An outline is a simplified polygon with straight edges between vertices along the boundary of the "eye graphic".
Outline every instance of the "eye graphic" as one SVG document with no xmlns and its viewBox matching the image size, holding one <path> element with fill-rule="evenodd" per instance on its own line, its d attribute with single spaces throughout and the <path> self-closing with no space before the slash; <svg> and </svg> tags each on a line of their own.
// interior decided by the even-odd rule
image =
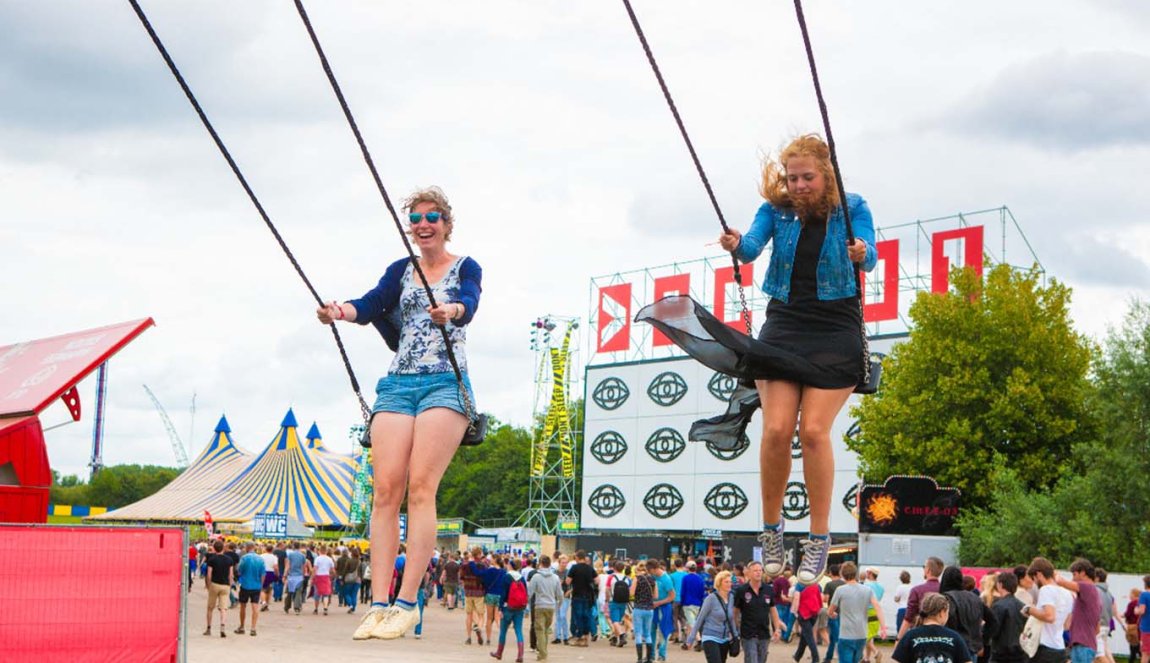
<svg viewBox="0 0 1150 663">
<path fill-rule="evenodd" d="M 782 509 L 783 515 L 787 520 L 799 520 L 809 515 L 810 511 L 809 500 L 807 490 L 805 484 L 798 482 L 789 482 L 786 487 Z"/>
<path fill-rule="evenodd" d="M 626 385 L 621 379 L 614 377 L 609 377 L 600 382 L 595 388 L 592 394 L 592 400 L 601 408 L 605 410 L 615 410 L 622 406 L 629 397 L 630 392 Z"/>
<path fill-rule="evenodd" d="M 716 485 L 709 490 L 704 499 L 704 506 L 711 514 L 718 518 L 727 520 L 735 518 L 745 510 L 749 503 L 746 495 L 740 487 L 732 483 L 725 482 Z"/>
<path fill-rule="evenodd" d="M 858 504 L 859 488 L 858 484 L 854 484 L 844 495 L 842 500 L 842 504 L 846 510 L 857 516 L 857 511 L 856 511 Z"/>
<path fill-rule="evenodd" d="M 644 497 L 643 504 L 647 511 L 657 518 L 664 519 L 669 518 L 677 513 L 684 504 L 684 500 L 678 489 L 668 483 L 661 483 L 652 487 Z"/>
<path fill-rule="evenodd" d="M 619 487 L 609 484 L 603 484 L 596 488 L 588 498 L 588 507 L 596 514 L 603 518 L 610 518 L 620 513 L 627 503 Z"/>
<path fill-rule="evenodd" d="M 671 462 L 681 455 L 686 447 L 686 443 L 680 433 L 672 428 L 664 427 L 658 429 L 651 434 L 645 445 L 646 452 L 655 460 L 662 463 L 667 463 Z"/>
<path fill-rule="evenodd" d="M 708 382 L 707 387 L 710 394 L 718 400 L 723 402 L 727 402 L 736 389 L 737 385 L 735 378 L 718 372 L 716 372 Z"/>
<path fill-rule="evenodd" d="M 652 381 L 647 389 L 647 393 L 651 400 L 660 406 L 669 407 L 680 401 L 686 394 L 688 390 L 686 382 L 679 374 L 668 371 L 657 375 Z"/>
<path fill-rule="evenodd" d="M 799 421 L 802 419 L 800 414 L 800 419 L 796 421 L 796 428 L 791 441 L 791 455 L 792 459 L 798 459 L 802 457 L 802 447 L 799 432 Z"/>
<path fill-rule="evenodd" d="M 728 461 L 736 459 L 742 455 L 750 446 L 750 440 L 744 432 L 740 437 L 736 446 L 730 449 L 720 449 L 712 442 L 707 442 L 706 446 L 708 450 L 712 455 L 720 460 Z"/>
<path fill-rule="evenodd" d="M 625 455 L 628 449 L 625 439 L 616 431 L 608 430 L 599 434 L 590 445 L 590 454 L 601 463 L 608 465 L 615 463 Z"/>
</svg>

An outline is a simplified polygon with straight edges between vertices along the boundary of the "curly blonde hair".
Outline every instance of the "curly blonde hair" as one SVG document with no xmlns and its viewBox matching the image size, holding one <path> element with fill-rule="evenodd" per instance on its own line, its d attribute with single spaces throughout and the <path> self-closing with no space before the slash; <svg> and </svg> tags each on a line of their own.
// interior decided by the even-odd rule
<svg viewBox="0 0 1150 663">
<path fill-rule="evenodd" d="M 822 200 L 816 201 L 811 212 L 813 216 L 824 217 L 841 203 L 836 180 L 830 158 L 830 151 L 828 146 L 818 134 L 806 134 L 794 138 L 780 153 L 776 160 L 764 159 L 760 195 L 777 208 L 794 209 L 796 206 L 787 189 L 786 164 L 793 157 L 811 157 L 815 159 L 816 166 L 824 178 L 825 186 Z"/>
<path fill-rule="evenodd" d="M 445 240 L 450 240 L 453 228 L 454 219 L 451 206 L 445 194 L 440 187 L 434 186 L 418 189 L 409 195 L 403 202 L 402 207 L 405 213 L 410 213 L 419 203 L 432 203 L 441 214 L 445 227 Z"/>
</svg>

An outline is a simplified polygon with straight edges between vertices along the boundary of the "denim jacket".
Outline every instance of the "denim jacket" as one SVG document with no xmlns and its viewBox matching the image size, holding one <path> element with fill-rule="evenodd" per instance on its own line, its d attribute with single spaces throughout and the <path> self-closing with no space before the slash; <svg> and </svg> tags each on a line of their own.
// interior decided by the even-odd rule
<svg viewBox="0 0 1150 663">
<path fill-rule="evenodd" d="M 762 289 L 767 295 L 785 302 L 789 299 L 794 259 L 802 223 L 793 210 L 778 210 L 766 201 L 760 208 L 751 227 L 743 236 L 735 254 L 742 262 L 750 262 L 759 256 L 769 240 L 775 243 Z M 853 266 L 848 257 L 845 220 L 840 206 L 830 216 L 817 268 L 817 296 L 821 301 L 856 296 L 857 290 Z M 877 262 L 873 219 L 865 201 L 860 195 L 848 193 L 847 197 L 853 230 L 856 238 L 866 242 L 866 255 L 860 266 L 866 271 L 873 270 Z"/>
</svg>

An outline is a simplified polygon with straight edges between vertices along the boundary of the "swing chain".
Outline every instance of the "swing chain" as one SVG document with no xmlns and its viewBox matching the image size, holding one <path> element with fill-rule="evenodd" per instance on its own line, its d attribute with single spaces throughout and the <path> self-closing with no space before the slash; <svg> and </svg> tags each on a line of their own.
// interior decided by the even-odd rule
<svg viewBox="0 0 1150 663">
<path fill-rule="evenodd" d="M 737 259 L 732 253 L 732 260 L 734 265 L 733 274 L 737 286 L 741 307 L 741 316 L 745 324 L 747 335 L 754 338 L 751 315 L 747 302 L 740 267 Z"/>
</svg>

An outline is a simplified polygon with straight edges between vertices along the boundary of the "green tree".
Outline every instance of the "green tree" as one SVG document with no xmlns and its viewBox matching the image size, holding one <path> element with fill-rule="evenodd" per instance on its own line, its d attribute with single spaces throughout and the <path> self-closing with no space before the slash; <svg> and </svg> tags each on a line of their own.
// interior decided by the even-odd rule
<svg viewBox="0 0 1150 663">
<path fill-rule="evenodd" d="M 490 520 L 514 520 L 526 508 L 528 501 L 528 480 L 532 431 L 492 420 L 489 424 L 488 436 L 482 444 L 475 447 L 461 447 L 445 473 L 438 491 L 438 514 L 442 517 L 463 517 L 473 521 Z"/>
<path fill-rule="evenodd" d="M 1040 271 L 1017 271 L 1004 264 L 989 269 L 982 280 L 970 268 L 952 272 L 952 292 L 940 294 L 920 293 L 909 311 L 915 325 L 908 340 L 896 346 L 884 365 L 883 387 L 878 394 L 865 397 L 856 411 L 861 432 L 847 444 L 858 453 L 866 480 L 877 483 L 894 474 L 924 474 L 962 490 L 965 507 L 988 507 L 994 492 L 990 476 L 995 467 L 1009 466 L 1025 489 L 1053 486 L 1062 474 L 1062 463 L 1075 445 L 1092 439 L 1095 429 L 1087 404 L 1091 386 L 1087 377 L 1093 350 L 1088 340 L 1073 330 L 1067 313 L 1071 290 L 1054 280 L 1045 285 Z"/>
<path fill-rule="evenodd" d="M 181 470 L 176 468 L 146 465 L 129 464 L 108 466 L 100 470 L 87 485 L 87 498 L 90 505 L 117 508 L 136 502 L 157 492 L 179 475 Z"/>
<path fill-rule="evenodd" d="M 970 510 L 959 520 L 963 535 L 959 553 L 965 564 L 1007 565 L 1039 553 L 1064 566 L 1080 555 L 1111 570 L 1138 572 L 1150 566 L 1150 523 L 1145 519 L 1150 510 L 1150 495 L 1145 488 L 1145 478 L 1150 472 L 1150 304 L 1134 301 L 1121 327 L 1110 331 L 1093 371 L 1096 390 L 1091 394 L 1090 407 L 1101 424 L 1097 439 L 1076 446 L 1066 475 L 1051 489 L 1028 490 L 1014 473 L 1000 473 L 993 482 L 994 496 L 988 508 Z"/>
</svg>

